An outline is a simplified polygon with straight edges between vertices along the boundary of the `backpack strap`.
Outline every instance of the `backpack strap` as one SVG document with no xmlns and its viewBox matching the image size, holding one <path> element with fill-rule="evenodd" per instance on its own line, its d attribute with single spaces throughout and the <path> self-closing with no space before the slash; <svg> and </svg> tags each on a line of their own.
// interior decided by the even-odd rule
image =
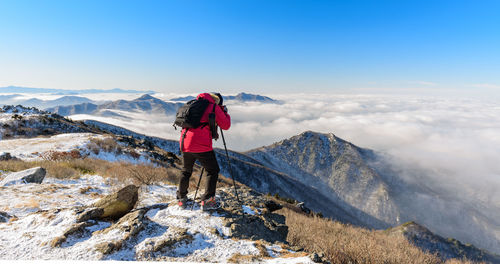
<svg viewBox="0 0 500 264">
<path fill-rule="evenodd" d="M 189 128 L 185 128 L 185 131 L 182 136 L 181 145 L 181 150 L 180 148 L 181 154 L 185 151 L 183 150 L 184 148 L 184 143 L 185 137 Z"/>
<path fill-rule="evenodd" d="M 217 140 L 218 138 L 217 127 L 216 118 L 215 109 L 217 105 L 215 104 L 214 104 L 212 112 L 209 115 L 209 123 L 211 134 L 213 139 Z"/>
</svg>

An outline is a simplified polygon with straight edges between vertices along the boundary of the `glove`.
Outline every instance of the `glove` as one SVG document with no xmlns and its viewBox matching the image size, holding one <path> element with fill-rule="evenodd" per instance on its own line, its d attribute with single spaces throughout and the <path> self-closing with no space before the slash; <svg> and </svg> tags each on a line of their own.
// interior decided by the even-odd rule
<svg viewBox="0 0 500 264">
<path fill-rule="evenodd" d="M 226 105 L 222 106 L 222 110 L 226 113 L 228 112 L 228 110 L 226 106 L 224 106 Z"/>
</svg>

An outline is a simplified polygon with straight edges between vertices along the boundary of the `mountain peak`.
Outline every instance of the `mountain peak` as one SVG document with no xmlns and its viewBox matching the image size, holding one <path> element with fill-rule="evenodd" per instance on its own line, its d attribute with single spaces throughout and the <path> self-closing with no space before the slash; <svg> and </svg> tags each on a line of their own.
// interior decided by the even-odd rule
<svg viewBox="0 0 500 264">
<path fill-rule="evenodd" d="M 336 136 L 332 133 L 326 133 L 316 132 L 311 130 L 307 130 L 298 135 L 298 136 L 303 137 L 322 136 L 326 136 L 331 137 L 331 136 L 335 137 Z"/>
<path fill-rule="evenodd" d="M 275 103 L 279 101 L 266 96 L 251 94 L 242 92 L 234 96 L 227 96 L 227 100 L 249 101 L 268 102 L 270 102 Z"/>
<path fill-rule="evenodd" d="M 149 94 L 145 94 L 140 97 L 134 100 L 159 100 L 159 99 L 154 97 Z"/>
</svg>

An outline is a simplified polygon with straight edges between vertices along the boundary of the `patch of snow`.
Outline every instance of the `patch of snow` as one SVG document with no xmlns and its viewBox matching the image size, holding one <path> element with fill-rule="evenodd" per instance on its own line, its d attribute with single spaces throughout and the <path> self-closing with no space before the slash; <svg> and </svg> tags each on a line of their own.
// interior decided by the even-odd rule
<svg viewBox="0 0 500 264">
<path fill-rule="evenodd" d="M 125 162 L 135 164 L 151 163 L 151 161 L 143 155 L 141 155 L 137 158 L 131 157 L 133 156 L 123 154 L 119 154 L 108 152 L 100 151 L 97 155 L 91 152 L 88 157 L 96 159 L 107 160 L 105 161 L 116 162 Z"/>
<path fill-rule="evenodd" d="M 255 215 L 256 214 L 255 211 L 254 211 L 249 207 L 245 205 L 242 205 L 242 206 L 244 213 L 251 215 Z"/>
<path fill-rule="evenodd" d="M 0 148 L 4 152 L 8 152 L 13 156 L 26 161 L 42 160 L 42 154 L 51 151 L 67 152 L 76 149 L 81 149 L 93 138 L 104 138 L 104 136 L 90 133 L 71 133 L 69 134 L 61 134 L 49 137 L 28 138 L 3 140 L 0 141 Z"/>
<path fill-rule="evenodd" d="M 279 258 L 267 259 L 263 261 L 263 263 L 276 264 L 311 264 L 315 263 L 308 257 L 299 257 L 297 258 Z"/>
<path fill-rule="evenodd" d="M 111 190 L 111 185 L 105 183 L 105 179 L 99 176 L 89 176 L 83 176 L 79 179 L 69 180 L 63 180 L 46 177 L 43 183 L 39 184 L 29 183 L 31 184 L 15 185 L 0 188 L 0 210 L 12 215 L 19 217 L 27 215 L 34 212 L 56 208 L 65 208 L 88 205 L 94 202 L 99 197 L 109 193 Z M 92 188 L 87 193 L 82 193 L 82 189 L 87 189 Z"/>
</svg>

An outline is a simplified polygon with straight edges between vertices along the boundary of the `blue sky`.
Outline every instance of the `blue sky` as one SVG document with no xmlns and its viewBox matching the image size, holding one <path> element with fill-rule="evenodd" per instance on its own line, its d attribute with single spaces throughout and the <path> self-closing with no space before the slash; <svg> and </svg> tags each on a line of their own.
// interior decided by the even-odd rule
<svg viewBox="0 0 500 264">
<path fill-rule="evenodd" d="M 164 92 L 196 92 L 202 90 L 216 90 L 229 93 L 241 91 L 261 93 L 302 92 L 407 93 L 462 93 L 500 94 L 500 1 L 273 1 L 110 1 L 48 1 L 0 0 L 0 86 L 11 85 L 73 89 L 110 88 L 153 90 Z"/>
</svg>

